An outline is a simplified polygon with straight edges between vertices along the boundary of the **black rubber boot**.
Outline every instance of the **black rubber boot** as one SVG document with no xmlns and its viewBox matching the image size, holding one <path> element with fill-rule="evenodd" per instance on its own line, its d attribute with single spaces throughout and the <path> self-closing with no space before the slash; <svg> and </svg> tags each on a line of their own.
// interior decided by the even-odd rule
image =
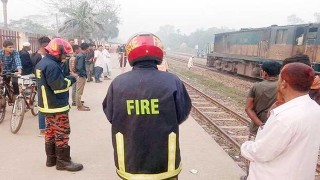
<svg viewBox="0 0 320 180">
<path fill-rule="evenodd" d="M 75 171 L 79 171 L 83 169 L 83 165 L 82 164 L 74 163 L 71 161 L 70 154 L 70 146 L 66 146 L 68 147 L 56 147 L 56 152 L 57 158 L 56 169 L 59 170 Z"/>
<path fill-rule="evenodd" d="M 56 159 L 55 144 L 53 143 L 45 143 L 45 149 L 47 157 L 46 165 L 47 167 L 51 167 L 56 165 L 56 161 L 57 157 Z"/>
</svg>

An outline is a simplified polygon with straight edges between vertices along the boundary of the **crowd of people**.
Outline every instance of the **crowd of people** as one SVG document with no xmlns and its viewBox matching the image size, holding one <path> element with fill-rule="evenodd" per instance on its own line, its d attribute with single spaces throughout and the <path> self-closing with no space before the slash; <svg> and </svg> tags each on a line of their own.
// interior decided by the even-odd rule
<svg viewBox="0 0 320 180">
<path fill-rule="evenodd" d="M 3 44 L 4 49 L 0 51 L 0 57 L 3 68 L 3 73 L 12 72 L 25 76 L 35 76 L 37 80 L 39 123 L 40 135 L 45 137 L 45 151 L 47 156 L 46 165 L 48 167 L 56 166 L 56 170 L 78 171 L 83 169 L 83 164 L 71 162 L 69 141 L 70 129 L 69 117 L 68 113 L 71 107 L 69 104 L 69 88 L 73 87 L 71 92 L 72 106 L 77 106 L 77 110 L 82 111 L 90 111 L 90 108 L 84 105 L 81 97 L 83 94 L 85 84 L 90 82 L 101 83 L 101 77 L 105 80 L 110 80 L 111 73 L 110 62 L 110 55 L 107 49 L 100 45 L 96 46 L 88 43 L 75 44 L 73 40 L 67 41 L 61 38 L 57 38 L 51 39 L 47 37 L 41 37 L 39 40 L 39 49 L 35 52 L 31 52 L 31 44 L 28 42 L 23 43 L 23 47 L 21 51 L 14 50 L 14 45 L 10 40 L 5 40 Z M 140 97 L 153 97 L 153 99 L 140 99 L 138 94 L 126 98 L 130 99 L 134 98 L 141 102 L 141 113 L 147 114 L 151 117 L 160 114 L 158 118 L 160 120 L 166 116 L 170 122 L 166 129 L 157 132 L 164 133 L 171 136 L 169 147 L 163 149 L 164 156 L 166 153 L 165 149 L 175 147 L 169 151 L 174 160 L 169 165 L 168 169 L 164 168 L 167 173 L 159 175 L 154 174 L 153 178 L 164 177 L 177 180 L 177 176 L 181 169 L 178 143 L 178 125 L 184 121 L 190 112 L 191 104 L 190 99 L 181 81 L 175 76 L 171 74 L 158 74 L 159 72 L 168 70 L 168 65 L 163 59 L 164 54 L 163 47 L 159 39 L 157 45 L 153 44 L 145 45 L 145 41 L 150 43 L 150 38 L 157 38 L 153 35 L 149 34 L 147 39 L 145 36 L 137 36 L 141 44 L 135 44 L 137 49 L 146 50 L 147 54 L 140 54 L 134 50 L 134 54 L 120 48 L 119 54 L 119 61 L 120 67 L 125 67 L 127 59 L 133 68 L 134 76 L 140 76 L 141 73 L 148 72 L 145 77 L 145 82 L 150 86 L 150 90 L 155 89 L 165 91 L 169 86 L 173 92 L 165 98 L 161 97 L 163 92 L 153 91 L 147 91 Z M 123 114 L 122 109 L 115 111 L 111 109 L 118 104 L 109 104 L 113 101 L 107 99 L 124 95 L 117 93 L 113 94 L 109 93 L 104 101 L 103 106 L 105 112 L 112 124 L 123 124 L 117 119 L 111 119 L 114 114 Z M 139 167 L 132 171 L 129 168 L 126 172 L 120 164 L 118 174 L 123 178 L 131 179 L 130 177 L 145 170 L 143 166 Z M 147 78 L 149 74 L 155 77 L 159 75 L 168 80 L 167 86 Z M 11 81 L 15 91 L 15 95 L 19 94 L 18 81 L 16 78 L 9 78 L 6 80 Z M 129 81 L 135 85 L 124 87 L 124 89 L 132 88 L 139 89 L 138 78 Z M 168 104 L 176 104 L 177 109 L 167 109 L 163 103 Z M 153 165 L 163 164 L 166 158 L 161 158 Z M 115 85 L 121 76 L 115 79 L 110 87 L 118 88 Z M 122 77 L 134 77 L 129 73 L 124 73 Z M 157 173 L 157 169 L 149 168 L 150 173 Z M 152 144 L 147 143 L 144 148 L 148 147 Z M 139 109 L 134 110 L 139 114 Z M 127 136 L 121 138 L 133 138 Z M 122 46 L 122 48 L 127 48 L 127 46 Z M 175 95 L 176 90 L 179 94 Z M 128 120 L 133 117 L 127 117 Z M 124 132 L 124 129 L 118 129 Z M 162 146 L 161 142 L 158 147 Z M 126 146 L 131 147 L 127 143 Z M 135 121 L 140 121 L 139 118 Z M 137 174 L 137 177 L 142 176 Z M 149 161 L 152 159 L 145 159 Z"/>
<path fill-rule="evenodd" d="M 246 176 L 241 179 L 256 180 L 271 180 L 293 179 L 302 180 L 313 180 L 315 176 L 320 142 L 320 124 L 319 120 L 320 114 L 320 83 L 319 76 L 315 75 L 314 71 L 311 67 L 311 63 L 308 55 L 298 54 L 283 61 L 282 65 L 277 62 L 264 62 L 262 65 L 262 74 L 265 81 L 254 84 L 250 91 L 248 96 L 245 110 L 252 121 L 250 129 L 249 141 L 246 141 L 241 147 L 241 154 L 250 161 L 250 166 L 247 178 Z"/>
<path fill-rule="evenodd" d="M 182 167 L 181 162 L 179 142 L 179 125 L 187 119 L 191 109 L 191 100 L 185 87 L 178 77 L 171 73 L 167 73 L 168 69 L 163 46 L 160 39 L 151 33 L 143 33 L 132 37 L 125 46 L 119 46 L 119 59 L 120 67 L 124 67 L 126 60 L 133 69 L 116 77 L 111 83 L 102 105 L 103 110 L 112 127 L 112 142 L 114 150 L 114 160 L 117 174 L 123 179 L 177 180 Z M 254 84 L 249 92 L 245 109 L 252 121 L 249 140 L 242 145 L 241 154 L 251 162 L 248 176 L 241 179 L 256 180 L 274 180 L 293 179 L 310 180 L 314 178 L 320 142 L 320 105 L 320 77 L 316 76 L 307 55 L 297 55 L 284 60 L 282 65 L 277 62 L 264 62 L 261 67 L 264 81 Z M 107 48 L 87 43 L 75 44 L 73 40 L 67 41 L 61 38 L 50 39 L 42 36 L 39 40 L 40 49 L 34 53 L 30 52 L 30 43 L 26 42 L 20 52 L 16 51 L 11 41 L 5 40 L 0 55 L 2 67 L 2 72 L 15 72 L 19 74 L 29 76 L 34 74 L 37 80 L 39 119 L 39 128 L 45 137 L 46 167 L 56 166 L 56 170 L 79 171 L 83 169 L 83 165 L 71 161 L 69 141 L 70 129 L 69 117 L 68 113 L 71 107 L 69 103 L 69 88 L 72 88 L 72 106 L 76 106 L 78 111 L 90 111 L 89 107 L 85 106 L 82 97 L 86 83 L 92 82 L 101 83 L 101 78 L 109 80 L 111 75 L 110 60 L 110 55 Z M 15 96 L 19 93 L 18 81 L 14 78 L 9 78 L 4 81 L 12 81 Z M 193 56 L 188 63 L 188 69 L 192 68 Z"/>
<path fill-rule="evenodd" d="M 12 73 L 27 77 L 37 77 L 39 120 L 40 137 L 45 136 L 45 148 L 47 155 L 47 167 L 56 165 L 57 169 L 62 170 L 76 171 L 81 170 L 83 166 L 70 161 L 70 147 L 68 144 L 70 129 L 68 114 L 70 108 L 69 103 L 69 87 L 73 87 L 72 96 L 72 106 L 77 106 L 78 111 L 88 111 L 91 109 L 85 105 L 81 99 L 84 89 L 85 83 L 93 80 L 92 75 L 96 72 L 95 82 L 99 84 L 102 73 L 98 74 L 100 70 L 105 72 L 105 79 L 109 79 L 110 73 L 109 63 L 110 55 L 107 49 L 100 45 L 97 51 L 94 44 L 82 43 L 79 45 L 74 44 L 74 40 L 70 39 L 68 42 L 60 38 L 55 38 L 52 40 L 46 36 L 38 38 L 39 48 L 36 52 L 31 52 L 31 44 L 24 41 L 22 50 L 18 52 L 14 47 L 14 43 L 8 39 L 3 42 L 3 48 L 0 52 L 1 66 L 1 74 Z M 4 80 L 12 84 L 14 91 L 14 95 L 11 104 L 15 101 L 15 97 L 19 94 L 18 78 L 3 76 Z M 103 52 L 103 56 L 99 56 L 99 51 Z"/>
</svg>

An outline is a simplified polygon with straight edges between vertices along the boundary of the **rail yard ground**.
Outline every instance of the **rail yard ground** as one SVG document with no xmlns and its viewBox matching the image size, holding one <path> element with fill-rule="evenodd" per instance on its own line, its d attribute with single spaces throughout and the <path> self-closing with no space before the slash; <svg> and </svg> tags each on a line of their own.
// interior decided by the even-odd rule
<svg viewBox="0 0 320 180">
<path fill-rule="evenodd" d="M 20 180 L 31 179 L 35 180 L 52 179 L 71 180 L 75 179 L 80 180 L 85 180 L 89 179 L 98 180 L 102 179 L 115 180 L 119 179 L 115 172 L 113 157 L 113 150 L 111 142 L 111 126 L 103 113 L 101 103 L 106 94 L 109 85 L 111 80 L 99 84 L 89 83 L 86 86 L 83 98 L 88 106 L 92 109 L 90 112 L 79 112 L 74 108 L 70 111 L 71 129 L 72 129 L 70 143 L 72 160 L 76 162 L 80 162 L 84 164 L 84 170 L 76 173 L 56 171 L 54 167 L 46 168 L 45 164 L 44 139 L 38 136 L 38 120 L 29 113 L 27 113 L 21 129 L 16 135 L 11 134 L 9 127 L 9 122 L 11 106 L 7 112 L 7 116 L 4 121 L 0 126 L 0 161 L 2 164 L 0 167 L 0 179 L 11 180 Z M 191 116 L 180 128 L 180 138 L 183 169 L 179 177 L 182 180 L 209 180 L 213 179 L 222 180 L 238 180 L 244 173 L 237 165 L 210 136 L 203 129 Z M 118 68 L 117 56 L 113 54 L 112 61 L 112 79 L 122 71 Z M 131 69 L 127 67 L 127 71 Z"/>
<path fill-rule="evenodd" d="M 252 85 L 252 81 L 246 80 L 241 79 L 236 76 L 221 73 L 208 70 L 201 68 L 195 66 L 189 70 L 186 63 L 179 62 L 168 59 L 169 67 L 169 71 L 176 72 L 184 76 L 189 82 L 197 87 L 212 97 L 216 98 L 218 101 L 244 116 L 246 116 L 244 110 L 247 94 Z M 203 63 L 203 59 L 195 59 L 195 62 Z"/>
</svg>

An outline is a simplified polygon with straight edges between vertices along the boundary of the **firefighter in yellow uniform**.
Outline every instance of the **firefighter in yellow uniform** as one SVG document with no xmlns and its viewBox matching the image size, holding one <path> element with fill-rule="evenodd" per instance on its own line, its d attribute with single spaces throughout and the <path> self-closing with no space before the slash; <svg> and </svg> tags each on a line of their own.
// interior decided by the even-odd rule
<svg viewBox="0 0 320 180">
<path fill-rule="evenodd" d="M 71 72 L 71 76 L 65 76 L 61 67 L 62 60 L 66 58 L 67 54 L 71 54 L 73 52 L 70 44 L 66 41 L 59 38 L 54 38 L 44 49 L 48 52 L 45 56 L 35 67 L 36 71 L 38 94 L 38 110 L 45 115 L 46 124 L 45 141 L 45 148 L 47 157 L 46 166 L 51 167 L 56 165 L 56 170 L 78 171 L 83 168 L 83 164 L 72 163 L 70 156 L 70 147 L 68 144 L 70 132 L 70 127 L 68 113 L 70 108 L 68 100 L 69 96 L 69 87 L 76 82 L 75 74 Z"/>
<path fill-rule="evenodd" d="M 158 71 L 157 65 L 161 63 L 163 58 L 163 47 L 161 41 L 154 34 L 139 34 L 130 39 L 126 45 L 129 64 L 133 66 L 133 70 L 123 74 L 114 79 L 109 87 L 107 95 L 103 103 L 103 109 L 108 119 L 112 125 L 112 139 L 114 150 L 115 165 L 119 176 L 123 179 L 132 180 L 147 180 L 176 179 L 181 170 L 181 162 L 179 142 L 179 125 L 186 120 L 191 108 L 191 100 L 183 84 L 179 78 L 173 74 L 166 72 Z"/>
</svg>

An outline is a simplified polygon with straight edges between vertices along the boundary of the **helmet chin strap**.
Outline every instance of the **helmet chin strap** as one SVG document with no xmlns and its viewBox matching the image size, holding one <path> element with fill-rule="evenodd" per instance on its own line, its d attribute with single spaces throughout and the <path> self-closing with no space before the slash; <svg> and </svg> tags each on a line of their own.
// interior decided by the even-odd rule
<svg viewBox="0 0 320 180">
<path fill-rule="evenodd" d="M 63 60 L 62 57 L 63 54 L 61 53 L 60 52 L 58 60 L 59 59 L 61 62 Z"/>
</svg>

